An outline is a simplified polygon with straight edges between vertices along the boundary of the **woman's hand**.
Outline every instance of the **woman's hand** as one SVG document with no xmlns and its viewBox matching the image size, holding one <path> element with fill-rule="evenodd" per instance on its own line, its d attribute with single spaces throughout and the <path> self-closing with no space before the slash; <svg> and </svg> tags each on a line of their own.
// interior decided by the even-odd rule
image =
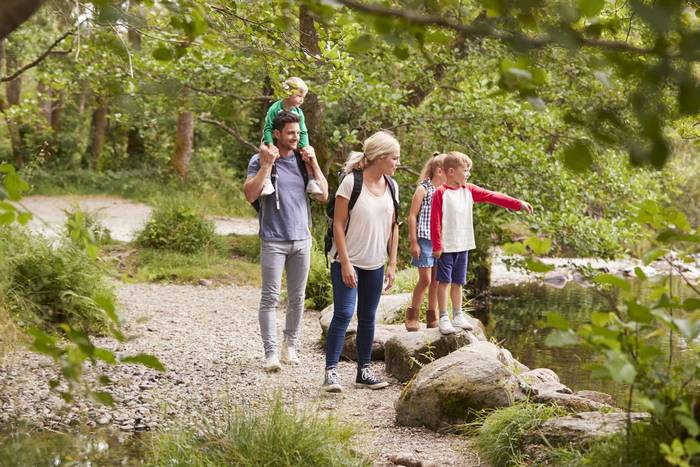
<svg viewBox="0 0 700 467">
<path fill-rule="evenodd" d="M 410 252 L 412 257 L 417 259 L 420 255 L 420 247 L 418 243 L 416 242 L 412 242 L 410 248 Z"/>
<path fill-rule="evenodd" d="M 386 291 L 390 289 L 393 285 L 395 280 L 395 274 L 396 266 L 394 265 L 389 265 L 386 270 L 385 274 L 384 283 L 385 281 L 385 286 L 384 290 Z"/>
<path fill-rule="evenodd" d="M 341 262 L 341 270 L 342 280 L 345 285 L 349 288 L 354 288 L 357 286 L 357 282 L 356 273 L 354 268 L 350 262 Z"/>
</svg>

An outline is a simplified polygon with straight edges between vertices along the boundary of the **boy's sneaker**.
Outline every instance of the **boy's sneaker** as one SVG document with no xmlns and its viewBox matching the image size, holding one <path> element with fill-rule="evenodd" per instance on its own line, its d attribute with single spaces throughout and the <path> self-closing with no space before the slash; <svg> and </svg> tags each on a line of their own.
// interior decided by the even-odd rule
<svg viewBox="0 0 700 467">
<path fill-rule="evenodd" d="M 338 393 L 342 392 L 342 387 L 340 383 L 340 378 L 338 373 L 337 368 L 330 368 L 325 370 L 324 382 L 322 388 L 325 392 Z"/>
<path fill-rule="evenodd" d="M 440 317 L 438 324 L 439 329 L 441 334 L 447 335 L 456 333 L 455 329 L 450 321 L 449 316 L 445 315 Z"/>
<path fill-rule="evenodd" d="M 319 183 L 316 179 L 312 178 L 310 178 L 307 183 L 306 190 L 307 193 L 310 194 L 318 195 L 323 193 L 323 191 Z"/>
<path fill-rule="evenodd" d="M 272 183 L 270 178 L 266 178 L 261 192 L 261 196 L 266 196 L 271 194 L 275 192 L 275 189 Z"/>
<path fill-rule="evenodd" d="M 453 326 L 469 331 L 473 331 L 474 328 L 463 313 L 455 314 L 452 321 Z"/>
<path fill-rule="evenodd" d="M 357 374 L 356 379 L 355 386 L 359 388 L 379 389 L 387 387 L 390 384 L 386 381 L 383 381 L 376 377 L 371 369 L 369 365 L 365 365 L 357 370 Z"/>
<path fill-rule="evenodd" d="M 286 364 L 296 365 L 300 363 L 299 359 L 297 355 L 295 347 L 290 345 L 285 342 L 283 342 L 281 349 L 281 361 Z"/>
<path fill-rule="evenodd" d="M 281 366 L 278 357 L 276 353 L 267 356 L 264 366 L 264 370 L 267 372 L 276 372 L 281 370 Z"/>
</svg>

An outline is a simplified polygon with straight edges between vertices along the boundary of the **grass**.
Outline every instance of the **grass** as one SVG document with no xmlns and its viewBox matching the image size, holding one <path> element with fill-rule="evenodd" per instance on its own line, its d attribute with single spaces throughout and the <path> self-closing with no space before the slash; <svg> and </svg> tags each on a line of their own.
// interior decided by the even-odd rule
<svg viewBox="0 0 700 467">
<path fill-rule="evenodd" d="M 155 282 L 196 283 L 203 278 L 218 283 L 233 283 L 237 285 L 247 285 L 260 287 L 260 265 L 228 254 L 225 239 L 221 248 L 210 248 L 201 252 L 188 254 L 166 250 L 143 248 L 135 249 L 129 245 L 114 246 L 103 250 L 104 257 L 111 257 L 116 268 L 115 275 L 139 282 Z"/>
<path fill-rule="evenodd" d="M 553 417 L 564 415 L 566 411 L 556 406 L 526 402 L 515 404 L 509 407 L 491 410 L 483 410 L 476 413 L 473 421 L 458 428 L 467 435 L 475 437 L 475 446 L 490 464 L 499 467 L 504 466 L 517 465 L 525 462 L 522 458 L 523 438 L 530 429 Z"/>
<path fill-rule="evenodd" d="M 368 466 L 372 463 L 353 448 L 353 439 L 358 432 L 357 426 L 341 422 L 333 417 L 286 407 L 278 395 L 261 413 L 240 409 L 232 411 L 221 421 L 208 420 L 191 429 L 176 428 L 166 432 L 157 432 L 124 438 L 105 431 L 90 431 L 84 429 L 69 433 L 35 431 L 22 427 L 13 427 L 6 433 L 0 433 L 0 463 L 4 466 L 47 465 L 122 465 L 167 466 L 322 466 Z"/>
<path fill-rule="evenodd" d="M 36 326 L 46 329 L 55 329 L 58 324 L 66 323 L 89 332 L 101 333 L 105 330 L 109 319 L 95 301 L 103 298 L 114 302 L 114 290 L 106 283 L 104 272 L 95 261 L 88 257 L 85 252 L 68 242 L 53 246 L 43 239 L 12 228 L 3 228 L 0 232 L 0 295 L 8 312 L 20 326 Z"/>
<path fill-rule="evenodd" d="M 370 466 L 369 461 L 352 449 L 351 441 L 358 431 L 354 426 L 341 423 L 333 417 L 326 417 L 285 407 L 278 396 L 263 413 L 257 414 L 240 410 L 235 412 L 221 425 L 199 427 L 197 431 L 165 433 L 155 438 L 149 450 L 150 465 L 159 466 L 263 465 L 268 466 Z"/>
<path fill-rule="evenodd" d="M 233 172 L 223 174 L 194 176 L 187 183 L 171 176 L 145 170 L 101 171 L 75 169 L 69 170 L 36 171 L 28 176 L 32 187 L 31 194 L 52 196 L 63 195 L 114 195 L 156 206 L 172 203 L 184 205 L 203 215 L 216 215 L 236 217 L 255 217 L 255 211 L 245 199 L 242 190 L 243 180 Z"/>
<path fill-rule="evenodd" d="M 8 310 L 2 302 L 2 298 L 0 296 L 0 365 L 2 364 L 6 355 L 16 350 L 19 345 L 24 339 L 22 334 L 12 319 Z"/>
</svg>

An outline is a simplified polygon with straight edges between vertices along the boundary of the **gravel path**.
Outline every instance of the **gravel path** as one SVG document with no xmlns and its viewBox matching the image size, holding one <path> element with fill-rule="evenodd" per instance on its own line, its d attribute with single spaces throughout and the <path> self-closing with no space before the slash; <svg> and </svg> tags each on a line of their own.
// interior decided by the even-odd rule
<svg viewBox="0 0 700 467">
<path fill-rule="evenodd" d="M 72 211 L 77 205 L 84 211 L 93 213 L 102 224 L 110 230 L 112 238 L 119 241 L 132 241 L 138 231 L 142 229 L 152 211 L 151 207 L 145 204 L 129 201 L 122 198 L 111 196 L 30 196 L 22 199 L 21 206 L 33 213 L 34 217 L 28 225 L 31 230 L 51 239 L 59 237 L 63 229 L 66 218 L 66 211 Z M 210 217 L 215 224 L 216 232 L 220 235 L 236 234 L 241 235 L 256 235 L 258 231 L 258 220 L 253 218 L 248 219 L 219 217 Z"/>
<path fill-rule="evenodd" d="M 391 377 L 391 387 L 378 391 L 351 388 L 355 368 L 353 362 L 341 362 L 340 371 L 347 390 L 338 396 L 320 392 L 324 356 L 319 344 L 321 332 L 317 312 L 305 312 L 301 348 L 302 366 L 285 366 L 280 374 L 263 373 L 261 366 L 263 355 L 257 320 L 259 289 L 233 286 L 217 287 L 143 284 L 118 284 L 118 294 L 125 320 L 124 327 L 131 340 L 112 348 L 122 354 L 145 352 L 157 355 L 169 370 L 162 374 L 137 366 L 122 366 L 106 369 L 113 382 L 110 388 L 116 398 L 116 406 L 110 410 L 81 400 L 69 410 L 61 409 L 62 402 L 48 390 L 46 383 L 53 375 L 53 366 L 43 357 L 25 352 L 14 353 L 0 369 L 0 423 L 10 423 L 21 419 L 59 429 L 71 423 L 113 426 L 125 431 L 138 431 L 195 423 L 198 419 L 216 417 L 234 406 L 263 407 L 266 400 L 278 391 L 287 403 L 322 413 L 334 414 L 341 419 L 359 423 L 362 429 L 357 446 L 379 465 L 392 465 L 397 456 L 420 461 L 425 465 L 472 466 L 482 463 L 465 438 L 454 435 L 437 434 L 425 429 L 400 427 L 395 424 L 394 403 L 403 386 Z M 374 368 L 383 375 L 383 364 L 379 363 Z M 109 340 L 101 339 L 100 344 L 110 346 Z M 280 313 L 278 329 L 284 316 Z"/>
</svg>

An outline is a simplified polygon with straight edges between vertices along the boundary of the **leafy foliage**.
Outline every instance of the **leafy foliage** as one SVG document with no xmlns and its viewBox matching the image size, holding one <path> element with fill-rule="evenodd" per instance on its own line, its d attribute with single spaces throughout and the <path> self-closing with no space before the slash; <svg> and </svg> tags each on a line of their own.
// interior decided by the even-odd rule
<svg viewBox="0 0 700 467">
<path fill-rule="evenodd" d="M 202 251 L 215 243 L 214 223 L 195 213 L 189 208 L 178 204 L 174 204 L 156 209 L 147 222 L 144 228 L 139 234 L 136 241 L 141 246 L 150 248 L 168 250 L 189 254 Z"/>
<path fill-rule="evenodd" d="M 306 292 L 305 309 L 321 310 L 325 308 L 333 302 L 332 286 L 328 269 L 326 266 L 326 258 L 324 253 L 315 242 L 312 244 L 311 257 L 311 264 L 307 281 Z"/>
</svg>

